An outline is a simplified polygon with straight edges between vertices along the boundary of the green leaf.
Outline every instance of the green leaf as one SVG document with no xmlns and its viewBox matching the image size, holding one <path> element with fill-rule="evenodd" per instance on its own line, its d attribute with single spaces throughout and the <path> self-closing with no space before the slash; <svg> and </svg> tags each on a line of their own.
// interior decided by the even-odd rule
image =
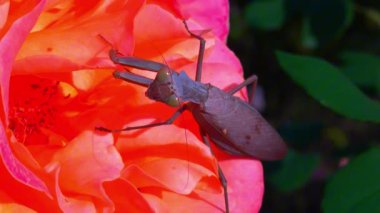
<svg viewBox="0 0 380 213">
<path fill-rule="evenodd" d="M 286 157 L 282 162 L 282 165 L 280 169 L 275 172 L 270 174 L 269 181 L 279 190 L 287 192 L 295 190 L 302 187 L 309 180 L 315 169 L 318 165 L 319 161 L 319 156 L 315 154 L 301 154 L 294 151 L 291 149 Z"/>
<path fill-rule="evenodd" d="M 361 86 L 376 88 L 380 92 L 380 58 L 376 56 L 370 54 L 362 53 L 351 51 L 346 51 L 341 53 L 340 57 L 343 63 L 342 68 L 343 72 L 354 82 Z"/>
<path fill-rule="evenodd" d="M 298 14 L 301 14 L 305 20 L 309 21 L 311 31 L 318 40 L 318 44 L 323 44 L 327 43 L 343 34 L 343 33 L 350 25 L 353 19 L 354 12 L 354 8 L 353 4 L 351 0 L 285 0 L 285 6 L 287 13 L 291 16 Z"/>
<path fill-rule="evenodd" d="M 332 179 L 328 182 L 322 204 L 323 212 L 330 213 L 359 212 L 380 212 L 380 168 L 379 164 L 380 160 L 380 148 L 374 148 L 362 154 L 354 159 L 345 167 L 338 171 Z"/>
<path fill-rule="evenodd" d="M 323 60 L 308 56 L 304 56 L 278 51 L 277 53 L 277 58 L 281 66 L 289 76 L 301 86 L 313 97 L 323 105 L 349 118 L 366 121 L 380 122 L 380 103 L 369 98 L 365 95 L 336 67 Z"/>
<path fill-rule="evenodd" d="M 255 0 L 249 4 L 246 8 L 245 13 L 245 18 L 248 24 L 253 27 L 264 30 L 275 30 L 280 28 L 283 24 L 285 16 L 283 2 L 283 0 Z"/>
</svg>

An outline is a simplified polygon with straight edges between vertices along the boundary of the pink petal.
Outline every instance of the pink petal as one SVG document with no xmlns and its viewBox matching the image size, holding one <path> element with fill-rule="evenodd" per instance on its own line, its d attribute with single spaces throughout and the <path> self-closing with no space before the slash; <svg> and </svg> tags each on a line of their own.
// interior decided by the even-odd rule
<svg viewBox="0 0 380 213">
<path fill-rule="evenodd" d="M 237 85 L 244 81 L 243 74 L 243 70 L 241 64 L 239 60 L 233 52 L 222 42 L 218 39 L 215 39 L 215 44 L 206 56 L 203 63 L 202 80 L 203 83 L 210 83 L 215 86 L 224 89 L 232 87 Z M 179 68 L 181 70 L 186 70 L 189 76 L 195 76 L 196 68 L 196 64 L 192 63 Z M 244 95 L 246 92 L 244 88 L 241 93 Z M 194 57 L 193 61 L 196 61 L 197 57 Z"/>
<path fill-rule="evenodd" d="M 0 124 L 0 154 L 1 158 L 4 163 L 5 166 L 10 173 L 14 178 L 22 183 L 31 187 L 37 190 L 44 192 L 49 196 L 51 197 L 50 193 L 47 187 L 44 182 L 21 163 L 14 155 L 8 143 L 8 139 L 5 133 L 4 127 L 2 121 Z"/>
<path fill-rule="evenodd" d="M 192 19 L 199 23 L 205 29 L 211 29 L 217 37 L 225 43 L 228 35 L 229 27 L 229 4 L 228 0 L 211 0 L 207 1 L 187 0 L 177 0 L 179 6 L 179 10 L 180 10 L 184 17 Z"/>
<path fill-rule="evenodd" d="M 255 160 L 241 159 L 235 159 L 231 160 L 227 160 L 219 162 L 228 182 L 228 191 L 230 208 L 231 212 L 237 212 L 248 213 L 259 212 L 261 206 L 264 189 L 263 169 L 260 161 Z M 212 193 L 207 193 L 202 191 L 198 191 L 199 195 L 204 199 L 224 209 L 224 200 L 221 196 L 217 196 Z"/>
<path fill-rule="evenodd" d="M 149 4 L 154 4 L 160 6 L 162 9 L 167 11 L 172 14 L 177 18 L 184 20 L 190 19 L 194 20 L 204 28 L 202 29 L 211 29 L 218 38 L 225 42 L 227 38 L 229 27 L 229 2 L 226 0 L 211 0 L 207 1 L 187 0 L 169 0 L 165 1 L 155 0 L 150 0 L 146 2 Z M 167 25 L 163 25 L 170 28 L 171 26 Z"/>
<path fill-rule="evenodd" d="M 9 82 L 12 66 L 14 59 L 25 39 L 34 25 L 43 8 L 45 4 L 45 0 L 41 0 L 32 10 L 14 22 L 0 41 L 0 67 L 1 73 L 0 80 L 1 96 L 6 118 L 8 111 L 9 89 Z"/>
</svg>

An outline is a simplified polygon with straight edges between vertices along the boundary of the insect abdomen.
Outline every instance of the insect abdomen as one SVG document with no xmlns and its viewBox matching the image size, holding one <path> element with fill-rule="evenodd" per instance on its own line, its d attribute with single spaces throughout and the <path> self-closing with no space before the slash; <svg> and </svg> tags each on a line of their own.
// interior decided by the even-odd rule
<svg viewBox="0 0 380 213">
<path fill-rule="evenodd" d="M 287 154 L 287 148 L 282 139 L 273 127 L 252 107 L 238 98 L 234 97 L 215 87 L 210 86 L 208 98 L 206 102 L 198 107 L 198 109 L 193 109 L 193 113 L 195 118 L 198 122 L 203 130 L 210 136 L 219 147 L 233 154 L 247 155 L 253 157 L 263 160 L 276 160 L 281 159 Z"/>
</svg>

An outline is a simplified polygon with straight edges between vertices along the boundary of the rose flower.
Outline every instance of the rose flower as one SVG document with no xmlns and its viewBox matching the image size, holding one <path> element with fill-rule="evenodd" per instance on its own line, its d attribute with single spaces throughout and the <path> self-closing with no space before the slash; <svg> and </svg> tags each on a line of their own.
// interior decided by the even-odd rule
<svg viewBox="0 0 380 213">
<path fill-rule="evenodd" d="M 224 212 L 224 195 L 218 176 L 216 159 L 202 141 L 198 131 L 198 125 L 190 113 L 186 112 L 171 125 L 118 133 L 103 133 L 95 130 L 96 125 L 116 129 L 166 120 L 176 109 L 150 100 L 144 96 L 146 88 L 113 78 L 112 73 L 115 69 L 124 69 L 109 60 L 108 51 L 113 47 L 126 56 L 133 56 L 166 64 L 174 70 L 185 70 L 190 77 L 194 77 L 199 48 L 199 41 L 190 36 L 181 21 L 186 19 L 192 32 L 200 34 L 207 40 L 202 80 L 223 89 L 243 81 L 241 64 L 225 43 L 228 31 L 228 1 L 223 0 L 199 1 L 120 0 L 102 1 L 11 1 L 0 1 L 0 48 L 1 102 L 0 149 L 1 162 L 0 201 L 1 208 L 8 211 L 39 212 L 93 212 L 97 211 L 140 212 L 192 212 L 197 209 L 206 212 Z M 263 193 L 263 170 L 259 161 L 234 157 L 219 151 L 214 145 L 213 149 L 228 181 L 230 208 L 231 212 L 256 212 L 260 209 Z M 153 79 L 156 73 L 134 70 L 133 71 Z M 244 97 L 244 91 L 239 94 Z"/>
</svg>

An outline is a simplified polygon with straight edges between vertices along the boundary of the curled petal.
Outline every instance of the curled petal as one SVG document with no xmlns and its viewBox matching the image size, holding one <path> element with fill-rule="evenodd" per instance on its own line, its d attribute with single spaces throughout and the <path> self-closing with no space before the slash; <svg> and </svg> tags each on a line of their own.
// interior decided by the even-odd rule
<svg viewBox="0 0 380 213">
<path fill-rule="evenodd" d="M 50 193 L 45 183 L 37 176 L 26 167 L 16 158 L 11 149 L 8 143 L 8 139 L 5 133 L 4 127 L 2 122 L 0 122 L 0 154 L 2 161 L 7 169 L 14 178 L 22 183 L 23 183 L 37 190 L 44 192 L 49 196 L 51 197 Z"/>
<path fill-rule="evenodd" d="M 61 178 L 59 182 L 61 188 L 72 193 L 79 193 L 85 195 L 90 195 L 102 200 L 105 209 L 106 208 L 114 209 L 113 204 L 104 190 L 103 185 L 102 187 L 103 182 L 113 180 L 119 177 L 122 167 L 124 166 L 119 154 L 112 144 L 112 136 L 109 134 L 102 136 L 96 135 L 89 131 L 85 131 L 71 142 L 64 148 L 56 153 L 52 161 L 46 168 L 49 171 L 55 169 L 57 164 L 61 167 L 60 174 Z"/>
<path fill-rule="evenodd" d="M 104 186 L 108 195 L 109 195 L 115 205 L 115 211 L 118 212 L 155 212 L 144 197 L 142 193 L 138 191 L 134 185 L 128 181 L 122 178 L 113 181 L 104 183 Z"/>
<path fill-rule="evenodd" d="M 61 210 L 65 212 L 77 212 L 75 211 L 82 212 L 95 212 L 96 210 L 94 205 L 92 202 L 84 200 L 72 198 L 72 197 L 65 196 L 62 192 L 59 185 L 59 177 L 60 169 L 58 165 L 54 172 L 55 174 L 55 187 L 57 199 L 59 205 Z"/>
<path fill-rule="evenodd" d="M 140 188 L 147 187 L 153 187 L 155 186 L 165 188 L 174 192 L 181 194 L 187 194 L 191 193 L 200 180 L 204 177 L 215 176 L 212 172 L 196 164 L 194 164 L 184 160 L 166 158 L 162 158 L 158 159 L 145 159 L 146 162 L 135 166 L 134 165 L 127 167 L 122 176 L 132 182 L 135 186 Z"/>
</svg>

